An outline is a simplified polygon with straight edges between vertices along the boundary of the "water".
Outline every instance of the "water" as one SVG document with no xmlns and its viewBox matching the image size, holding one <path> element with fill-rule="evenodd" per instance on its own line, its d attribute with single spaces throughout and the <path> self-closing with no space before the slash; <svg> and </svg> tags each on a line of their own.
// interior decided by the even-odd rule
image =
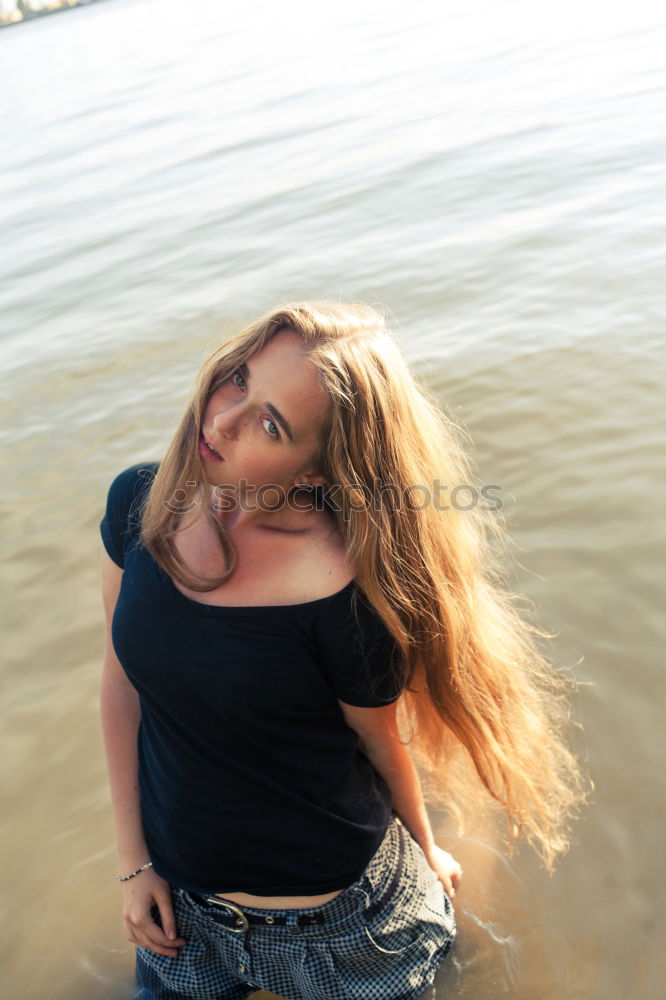
<svg viewBox="0 0 666 1000">
<path fill-rule="evenodd" d="M 665 143 L 665 18 L 658 5 L 434 3 L 313 5 L 248 3 L 230 13 L 224 4 L 110 0 L 1 31 L 0 159 L 3 165 L 1 323 L 5 586 L 4 602 L 5 968 L 10 996 L 120 1000 L 131 995 L 132 946 L 122 936 L 97 699 L 102 647 L 98 525 L 109 480 L 127 464 L 159 456 L 173 431 L 198 362 L 218 339 L 281 300 L 319 295 L 386 303 L 408 360 L 473 436 L 480 480 L 499 485 L 516 544 L 515 586 L 534 600 L 542 626 L 559 634 L 551 653 L 585 682 L 574 709 L 584 728 L 578 745 L 597 787 L 569 854 L 551 879 L 524 850 L 508 861 L 478 831 L 454 847 L 465 868 L 457 958 L 438 977 L 437 997 L 646 1000 L 660 996 L 666 971 L 658 938 L 663 907 L 664 743 L 659 696 L 663 694 L 663 464 Z"/>
</svg>

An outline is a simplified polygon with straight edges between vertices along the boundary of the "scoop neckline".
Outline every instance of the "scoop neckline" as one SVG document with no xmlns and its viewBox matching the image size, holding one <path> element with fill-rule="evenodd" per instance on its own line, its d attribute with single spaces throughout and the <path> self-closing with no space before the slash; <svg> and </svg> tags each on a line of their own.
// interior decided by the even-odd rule
<svg viewBox="0 0 666 1000">
<path fill-rule="evenodd" d="M 260 613 L 280 614 L 313 608 L 343 596 L 356 585 L 356 581 L 353 577 L 345 587 L 327 596 L 310 601 L 293 604 L 277 605 L 225 605 L 209 604 L 191 599 L 185 595 L 177 588 L 169 574 L 159 565 L 151 554 L 147 553 L 150 557 L 151 562 L 157 571 L 161 582 L 173 599 L 189 610 L 207 617 L 216 616 L 222 617 L 231 615 L 242 616 L 256 615 Z M 155 473 L 159 467 L 160 463 L 155 461 L 141 464 L 143 468 L 147 466 L 155 466 Z"/>
<path fill-rule="evenodd" d="M 355 579 L 350 580 L 343 588 L 327 596 L 309 601 L 282 605 L 225 605 L 209 604 L 191 599 L 181 592 L 166 571 L 158 567 L 162 581 L 173 598 L 183 606 L 196 613 L 206 616 L 220 617 L 234 615 L 248 616 L 264 613 L 276 614 L 291 613 L 310 609 L 343 596 L 356 585 Z"/>
</svg>

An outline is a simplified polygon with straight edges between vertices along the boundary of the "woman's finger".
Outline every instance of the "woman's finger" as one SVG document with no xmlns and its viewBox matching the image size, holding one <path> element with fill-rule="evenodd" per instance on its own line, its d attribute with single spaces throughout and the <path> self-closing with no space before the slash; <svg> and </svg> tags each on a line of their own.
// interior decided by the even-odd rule
<svg viewBox="0 0 666 1000">
<path fill-rule="evenodd" d="M 152 918 L 149 913 L 139 918 L 133 918 L 130 914 L 125 918 L 124 923 L 127 939 L 134 943 L 174 958 L 179 954 L 178 948 L 185 943 L 184 939 L 169 940 L 160 926 Z"/>
<path fill-rule="evenodd" d="M 158 909 L 160 921 L 164 939 L 164 944 L 174 944 L 181 946 L 186 943 L 184 938 L 178 936 L 177 931 L 174 910 L 170 894 L 156 896 L 156 904 Z"/>
<path fill-rule="evenodd" d="M 137 944 L 163 955 L 170 957 L 177 957 L 179 953 L 179 949 L 174 942 L 168 941 L 161 928 L 151 921 L 147 923 L 143 922 L 140 926 L 134 925 L 133 930 L 134 936 Z"/>
</svg>

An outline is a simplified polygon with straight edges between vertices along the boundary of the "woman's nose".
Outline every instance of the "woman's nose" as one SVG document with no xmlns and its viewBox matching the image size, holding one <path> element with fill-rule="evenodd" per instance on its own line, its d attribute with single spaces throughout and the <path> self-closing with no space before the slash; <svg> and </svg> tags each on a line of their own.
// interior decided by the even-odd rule
<svg viewBox="0 0 666 1000">
<path fill-rule="evenodd" d="M 238 410 L 233 407 L 216 414 L 213 420 L 213 424 L 218 433 L 230 440 L 234 440 L 237 435 L 240 417 Z"/>
</svg>

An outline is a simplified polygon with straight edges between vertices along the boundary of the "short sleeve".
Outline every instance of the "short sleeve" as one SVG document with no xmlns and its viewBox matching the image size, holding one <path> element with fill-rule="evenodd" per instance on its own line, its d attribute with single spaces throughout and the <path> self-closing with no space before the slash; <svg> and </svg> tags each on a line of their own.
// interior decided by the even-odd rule
<svg viewBox="0 0 666 1000">
<path fill-rule="evenodd" d="M 99 526 L 104 547 L 111 558 L 119 567 L 124 568 L 125 557 L 130 541 L 137 535 L 139 524 L 135 515 L 139 502 L 143 499 L 157 468 L 157 463 L 142 463 L 130 467 L 117 475 L 109 487 L 105 512 Z"/>
<path fill-rule="evenodd" d="M 342 600 L 333 598 L 315 620 L 315 634 L 320 665 L 336 697 L 347 704 L 362 707 L 377 707 L 395 702 L 405 686 L 398 667 L 393 665 L 399 662 L 399 650 L 390 632 L 358 588 L 353 587 Z M 356 601 L 358 621 L 353 609 L 352 594 L 357 594 Z"/>
</svg>

